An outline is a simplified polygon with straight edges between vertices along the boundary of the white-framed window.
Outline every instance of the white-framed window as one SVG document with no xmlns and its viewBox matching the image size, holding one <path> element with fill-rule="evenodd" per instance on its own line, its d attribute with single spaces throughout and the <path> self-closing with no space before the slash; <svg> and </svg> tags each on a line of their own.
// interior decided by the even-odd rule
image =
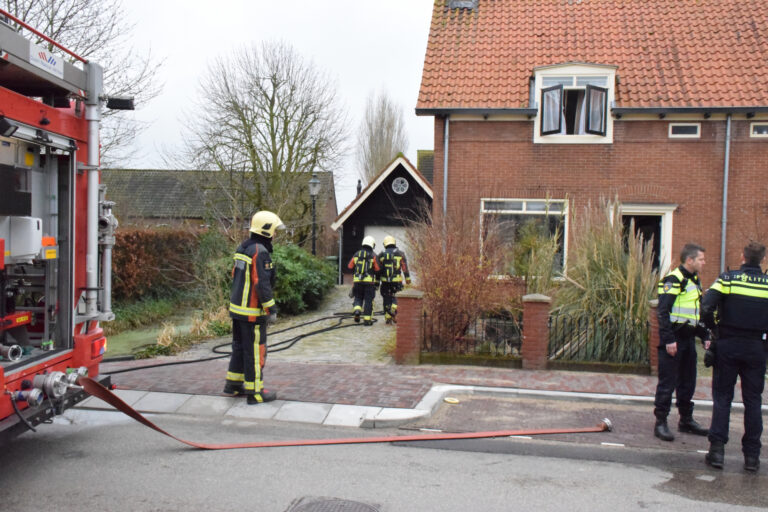
<svg viewBox="0 0 768 512">
<path fill-rule="evenodd" d="M 481 219 L 484 224 L 489 221 L 495 222 L 504 245 L 510 248 L 504 270 L 500 268 L 500 273 L 511 275 L 521 275 L 515 261 L 515 248 L 523 237 L 542 235 L 557 235 L 560 248 L 556 260 L 557 271 L 562 270 L 566 260 L 567 243 L 568 237 L 567 229 L 568 225 L 567 200 L 561 199 L 519 199 L 497 198 L 482 198 L 481 203 Z"/>
<path fill-rule="evenodd" d="M 620 215 L 625 226 L 629 226 L 631 219 L 635 227 L 635 231 L 642 233 L 647 242 L 653 240 L 652 248 L 654 252 L 654 267 L 659 268 L 662 275 L 672 269 L 673 261 L 672 247 L 673 233 L 673 213 L 677 208 L 677 204 L 654 204 L 632 203 L 621 203 L 620 208 Z"/>
<path fill-rule="evenodd" d="M 768 138 L 768 122 L 752 122 L 750 126 L 750 137 L 759 138 Z"/>
<path fill-rule="evenodd" d="M 565 64 L 535 68 L 534 93 L 539 111 L 534 123 L 534 143 L 611 143 L 613 135 L 613 120 L 610 114 L 610 107 L 614 99 L 615 77 L 616 67 L 610 66 L 583 64 Z"/>
<path fill-rule="evenodd" d="M 669 138 L 700 138 L 701 130 L 701 123 L 669 123 L 669 132 L 668 134 Z"/>
</svg>

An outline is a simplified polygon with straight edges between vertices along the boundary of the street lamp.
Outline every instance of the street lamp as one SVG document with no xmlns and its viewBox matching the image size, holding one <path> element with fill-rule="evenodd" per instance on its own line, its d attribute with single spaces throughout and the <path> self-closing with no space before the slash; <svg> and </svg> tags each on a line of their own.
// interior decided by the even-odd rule
<svg viewBox="0 0 768 512">
<path fill-rule="evenodd" d="M 313 173 L 312 177 L 309 181 L 309 193 L 312 199 L 312 254 L 316 256 L 316 199 L 320 191 L 321 186 L 321 182 L 318 178 L 316 174 Z"/>
</svg>

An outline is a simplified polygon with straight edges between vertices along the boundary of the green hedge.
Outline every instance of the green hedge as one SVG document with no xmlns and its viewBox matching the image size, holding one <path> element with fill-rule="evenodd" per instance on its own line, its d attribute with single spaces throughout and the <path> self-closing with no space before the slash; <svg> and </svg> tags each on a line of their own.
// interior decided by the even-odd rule
<svg viewBox="0 0 768 512">
<path fill-rule="evenodd" d="M 294 245 L 276 245 L 272 256 L 277 270 L 277 282 L 275 292 L 275 296 L 280 314 L 296 314 L 304 311 L 317 309 L 324 296 L 334 287 L 336 280 L 336 269 L 325 261 L 313 256 L 302 248 Z"/>
</svg>

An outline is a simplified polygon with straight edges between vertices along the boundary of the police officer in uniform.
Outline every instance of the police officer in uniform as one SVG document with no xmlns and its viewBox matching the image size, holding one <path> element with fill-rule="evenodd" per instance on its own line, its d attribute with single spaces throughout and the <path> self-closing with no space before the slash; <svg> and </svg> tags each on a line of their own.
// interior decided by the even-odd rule
<svg viewBox="0 0 768 512">
<path fill-rule="evenodd" d="M 232 352 L 226 377 L 224 393 L 237 395 L 246 394 L 248 405 L 272 401 L 276 399 L 276 393 L 263 388 L 263 372 L 267 351 L 267 325 L 276 322 L 276 311 L 273 291 L 276 275 L 271 256 L 272 250 L 272 240 L 277 229 L 285 226 L 275 213 L 268 211 L 259 211 L 252 217 L 249 238 L 240 244 L 234 255 L 233 278 L 229 309 L 233 324 Z"/>
<path fill-rule="evenodd" d="M 658 316 L 660 343 L 658 350 L 658 383 L 654 400 L 656 421 L 654 431 L 655 436 L 665 441 L 673 441 L 674 437 L 667 424 L 667 417 L 670 411 L 673 390 L 676 395 L 676 404 L 680 416 L 678 431 L 704 436 L 709 432 L 693 419 L 693 405 L 692 398 L 695 390 L 697 361 L 694 336 L 699 336 L 704 342 L 705 348 L 709 347 L 710 339 L 709 332 L 699 323 L 700 299 L 702 294 L 699 274 L 705 263 L 704 249 L 698 245 L 690 243 L 683 247 L 680 257 L 681 265 L 662 279 L 658 288 Z"/>
<path fill-rule="evenodd" d="M 363 240 L 361 249 L 356 252 L 348 264 L 348 268 L 354 271 L 353 293 L 354 301 L 353 305 L 354 321 L 359 323 L 362 314 L 364 325 L 372 325 L 373 300 L 376 292 L 376 279 L 378 274 L 381 269 L 379 262 L 373 250 L 375 246 L 375 239 L 371 236 L 366 236 Z"/>
<path fill-rule="evenodd" d="M 761 396 L 765 384 L 768 325 L 768 277 L 762 272 L 760 264 L 765 260 L 766 246 L 756 242 L 751 242 L 743 249 L 741 269 L 722 273 L 702 299 L 702 319 L 708 327 L 717 329 L 717 336 L 712 386 L 713 412 L 709 434 L 710 448 L 704 459 L 710 466 L 720 469 L 724 463 L 724 446 L 728 441 L 730 412 L 737 375 L 741 380 L 742 395 L 744 406 L 744 435 L 742 439 L 742 450 L 744 457 L 744 470 L 751 472 L 759 471 L 762 429 Z"/>
<path fill-rule="evenodd" d="M 391 236 L 384 237 L 383 244 L 385 248 L 378 256 L 379 262 L 382 268 L 380 274 L 381 287 L 380 292 L 382 297 L 385 316 L 385 320 L 387 324 L 396 323 L 397 303 L 396 293 L 403 289 L 403 276 L 405 279 L 405 283 L 410 284 L 411 280 L 405 255 L 401 250 L 397 248 L 395 239 Z"/>
</svg>

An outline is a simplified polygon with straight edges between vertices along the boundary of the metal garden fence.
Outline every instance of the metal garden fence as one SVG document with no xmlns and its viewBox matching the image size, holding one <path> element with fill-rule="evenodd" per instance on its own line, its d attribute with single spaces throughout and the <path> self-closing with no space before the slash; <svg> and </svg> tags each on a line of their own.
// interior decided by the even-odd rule
<svg viewBox="0 0 768 512">
<path fill-rule="evenodd" d="M 430 315 L 425 312 L 423 319 L 423 330 L 422 351 L 429 352 L 438 352 L 458 354 L 469 354 L 493 356 L 518 356 L 521 347 L 522 333 L 522 316 L 509 314 L 489 316 L 473 319 L 466 315 L 456 316 L 439 315 L 439 314 Z"/>
<path fill-rule="evenodd" d="M 560 314 L 549 316 L 549 341 L 548 360 L 621 363 L 631 363 L 644 364 L 649 362 L 648 341 L 649 326 L 647 321 L 640 322 L 620 321 L 613 317 L 599 317 L 587 314 L 578 315 Z"/>
</svg>

